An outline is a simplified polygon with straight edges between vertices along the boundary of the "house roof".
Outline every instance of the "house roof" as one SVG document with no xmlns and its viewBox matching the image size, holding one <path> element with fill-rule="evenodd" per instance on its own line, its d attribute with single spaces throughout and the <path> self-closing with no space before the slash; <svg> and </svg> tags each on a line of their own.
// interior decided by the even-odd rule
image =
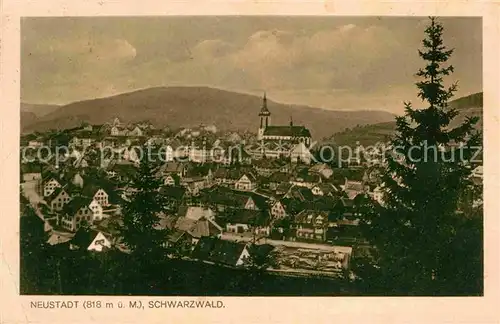
<svg viewBox="0 0 500 324">
<path fill-rule="evenodd" d="M 69 203 L 68 203 L 64 205 L 63 210 L 64 213 L 70 216 L 72 216 L 76 215 L 77 211 L 81 209 L 83 207 L 89 206 L 93 199 L 92 198 L 84 197 L 79 197 L 81 196 L 73 198 Z"/>
<path fill-rule="evenodd" d="M 181 206 L 178 211 L 178 215 L 179 217 L 183 217 L 194 220 L 198 220 L 204 217 L 207 218 L 212 218 L 214 214 L 214 213 L 210 208 L 206 208 L 195 206 Z"/>
<path fill-rule="evenodd" d="M 84 228 L 80 228 L 75 234 L 71 241 L 72 244 L 76 245 L 81 248 L 88 248 L 88 247 L 96 237 L 99 233 L 100 232 L 92 229 Z"/>
<path fill-rule="evenodd" d="M 260 159 L 252 162 L 253 164 L 256 168 L 267 169 L 279 169 L 282 165 L 283 164 L 279 161 L 274 159 Z"/>
<path fill-rule="evenodd" d="M 97 191 L 101 189 L 108 193 L 112 191 L 112 184 L 105 180 L 92 178 L 92 179 L 87 178 L 84 182 L 84 186 L 82 190 L 82 194 L 83 196 L 92 197 L 97 193 Z"/>
<path fill-rule="evenodd" d="M 180 200 L 183 198 L 186 192 L 186 188 L 179 186 L 165 186 L 160 189 L 160 193 L 166 197 L 175 199 Z"/>
<path fill-rule="evenodd" d="M 300 137 L 311 137 L 310 130 L 303 126 L 269 126 L 265 128 L 264 132 L 264 136 L 279 136 Z"/>
<path fill-rule="evenodd" d="M 290 190 L 288 194 L 289 198 L 293 198 L 301 200 L 301 201 L 310 200 L 314 199 L 314 195 L 310 189 L 306 187 L 297 186 L 293 186 Z"/>
<path fill-rule="evenodd" d="M 185 167 L 183 163 L 177 162 L 168 162 L 160 166 L 160 168 L 159 171 L 163 173 L 176 173 L 181 172 L 184 168 Z"/>
<path fill-rule="evenodd" d="M 289 173 L 281 172 L 274 172 L 268 179 L 269 182 L 276 183 L 280 183 L 280 184 L 285 182 L 285 183 L 289 182 L 292 177 Z"/>
<path fill-rule="evenodd" d="M 195 258 L 210 261 L 221 264 L 236 266 L 238 261 L 246 247 L 246 244 L 229 241 L 221 240 L 216 238 L 206 237 L 202 237 L 198 242 L 193 251 L 193 255 Z"/>
<path fill-rule="evenodd" d="M 356 181 L 348 180 L 346 179 L 344 186 L 344 190 L 346 191 L 351 190 L 361 192 L 365 191 L 364 190 L 364 186 L 362 182 L 360 181 Z"/>
<path fill-rule="evenodd" d="M 32 162 L 28 162 L 30 163 L 25 163 L 21 164 L 21 171 L 23 174 L 26 173 L 42 173 L 42 166 L 40 163 Z"/>
<path fill-rule="evenodd" d="M 48 202 L 52 202 L 55 198 L 57 198 L 60 193 L 66 189 L 63 187 L 56 187 L 53 193 L 48 197 L 47 197 L 46 201 Z"/>
<path fill-rule="evenodd" d="M 264 226 L 268 225 L 270 218 L 269 213 L 266 211 L 243 209 L 231 210 L 231 214 L 226 217 L 226 222 L 233 224 L 244 224 L 258 226 Z"/>
<path fill-rule="evenodd" d="M 318 187 L 324 194 L 327 194 L 338 191 L 337 190 L 337 189 L 333 184 L 329 183 L 321 183 L 317 185 L 314 187 Z"/>
<path fill-rule="evenodd" d="M 300 212 L 295 216 L 294 221 L 297 223 L 313 223 L 318 217 L 322 217 L 326 223 L 328 220 L 329 213 L 325 211 L 309 210 L 304 210 Z"/>
</svg>

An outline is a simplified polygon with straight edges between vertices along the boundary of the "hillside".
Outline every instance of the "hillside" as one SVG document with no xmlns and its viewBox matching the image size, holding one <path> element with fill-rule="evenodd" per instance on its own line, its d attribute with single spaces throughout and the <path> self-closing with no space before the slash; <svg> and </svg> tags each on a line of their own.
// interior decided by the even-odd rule
<svg viewBox="0 0 500 324">
<path fill-rule="evenodd" d="M 56 105 L 35 104 L 25 103 L 21 103 L 21 113 L 31 113 L 35 115 L 35 117 L 40 117 L 48 114 L 60 108 L 60 106 Z"/>
<path fill-rule="evenodd" d="M 186 127 L 192 127 L 201 124 L 213 124 L 223 130 L 235 130 L 256 132 L 259 124 L 258 114 L 263 100 L 256 96 L 203 87 L 160 87 L 136 91 L 115 96 L 72 103 L 39 118 L 33 122 L 22 119 L 21 124 L 24 132 L 37 130 L 41 131 L 53 128 L 69 128 L 77 126 L 83 121 L 95 124 L 101 124 L 109 121 L 118 116 L 123 122 L 136 122 L 148 120 L 157 126 Z M 291 115 L 295 124 L 302 124 L 310 128 L 313 137 L 319 139 L 349 127 L 391 121 L 394 117 L 391 113 L 379 111 L 334 111 L 303 106 L 281 104 L 268 100 L 268 107 L 272 114 L 272 124 L 289 124 Z"/>
<path fill-rule="evenodd" d="M 396 127 L 395 122 L 386 122 L 384 123 L 380 123 L 358 127 L 356 127 L 339 132 L 328 138 L 323 142 L 334 142 L 339 145 L 355 145 L 357 141 L 362 145 L 372 145 L 378 142 L 386 141 L 386 139 L 394 133 Z M 449 104 L 450 107 L 458 110 L 459 114 L 452 122 L 449 126 L 452 128 L 457 126 L 463 122 L 468 117 L 478 116 L 480 119 L 477 125 L 477 129 L 482 129 L 483 103 L 483 93 L 477 93 L 462 97 L 452 101 Z"/>
</svg>

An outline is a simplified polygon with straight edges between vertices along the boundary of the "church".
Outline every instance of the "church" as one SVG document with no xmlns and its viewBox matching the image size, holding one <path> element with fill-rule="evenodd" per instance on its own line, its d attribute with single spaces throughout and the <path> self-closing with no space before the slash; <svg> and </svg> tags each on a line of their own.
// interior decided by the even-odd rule
<svg viewBox="0 0 500 324">
<path fill-rule="evenodd" d="M 293 125 L 293 121 L 291 120 L 289 125 L 283 125 L 277 126 L 271 125 L 271 114 L 267 106 L 266 94 L 264 92 L 263 103 L 259 114 L 260 120 L 260 125 L 257 140 L 265 142 L 271 141 L 282 142 L 293 144 L 303 143 L 307 147 L 309 147 L 311 140 L 311 132 L 304 126 Z"/>
</svg>

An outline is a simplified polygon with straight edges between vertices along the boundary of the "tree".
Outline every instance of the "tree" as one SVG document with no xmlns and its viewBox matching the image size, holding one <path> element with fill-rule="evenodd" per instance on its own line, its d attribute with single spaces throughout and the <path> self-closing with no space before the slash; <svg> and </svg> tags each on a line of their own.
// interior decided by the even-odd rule
<svg viewBox="0 0 500 324">
<path fill-rule="evenodd" d="M 423 109 L 414 109 L 411 103 L 405 103 L 405 115 L 396 118 L 396 134 L 392 142 L 392 148 L 387 156 L 383 179 L 384 206 L 376 205 L 366 215 L 365 229 L 367 237 L 375 248 L 372 252 L 372 261 L 362 265 L 365 284 L 382 293 L 418 295 L 457 294 L 455 284 L 461 280 L 470 280 L 465 273 L 460 279 L 453 268 L 469 261 L 463 249 L 470 248 L 472 253 L 478 253 L 477 246 L 464 247 L 461 243 L 477 244 L 481 241 L 464 234 L 465 224 L 479 226 L 481 222 L 469 222 L 465 216 L 457 211 L 463 192 L 472 185 L 468 179 L 470 173 L 469 162 L 471 152 L 467 149 L 457 150 L 451 149 L 451 143 L 466 143 L 466 147 L 479 142 L 480 136 L 473 131 L 478 118 L 468 118 L 457 128 L 449 128 L 450 123 L 459 113 L 447 105 L 457 88 L 457 83 L 445 88 L 443 78 L 453 73 L 453 66 L 446 64 L 453 52 L 443 45 L 443 26 L 432 16 L 425 31 L 426 37 L 423 41 L 423 49 L 417 52 L 426 64 L 416 75 L 422 79 L 417 84 L 418 96 L 428 106 Z M 471 233 L 481 233 L 480 229 L 469 229 Z"/>
<path fill-rule="evenodd" d="M 123 209 L 123 221 L 124 225 L 123 232 L 124 241 L 128 247 L 138 255 L 144 256 L 151 252 L 156 251 L 160 248 L 165 241 L 165 232 L 156 228 L 159 222 L 159 218 L 158 214 L 166 210 L 166 201 L 159 191 L 162 185 L 162 181 L 155 176 L 156 170 L 146 159 L 142 159 L 137 173 L 133 178 L 130 188 L 131 192 L 128 196 Z"/>
</svg>

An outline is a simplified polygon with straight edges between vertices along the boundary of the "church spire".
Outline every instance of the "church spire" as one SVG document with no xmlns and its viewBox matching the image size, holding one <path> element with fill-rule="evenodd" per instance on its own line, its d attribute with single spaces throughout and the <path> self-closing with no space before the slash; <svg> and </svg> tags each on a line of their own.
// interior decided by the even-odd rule
<svg viewBox="0 0 500 324">
<path fill-rule="evenodd" d="M 259 112 L 259 116 L 270 116 L 270 113 L 267 107 L 267 101 L 266 92 L 264 92 L 263 101 L 260 113 Z"/>
</svg>

